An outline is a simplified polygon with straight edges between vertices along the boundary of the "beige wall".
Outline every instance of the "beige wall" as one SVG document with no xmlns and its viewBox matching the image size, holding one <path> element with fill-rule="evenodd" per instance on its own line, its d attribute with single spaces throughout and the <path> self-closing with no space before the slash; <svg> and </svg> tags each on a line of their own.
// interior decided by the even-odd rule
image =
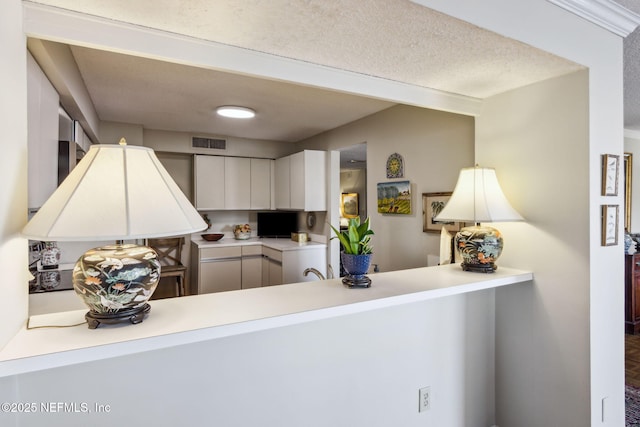
<svg viewBox="0 0 640 427">
<path fill-rule="evenodd" d="M 588 141 L 588 73 L 584 71 L 530 86 L 487 99 L 482 114 L 477 120 L 476 160 L 482 165 L 495 167 L 504 192 L 512 204 L 525 218 L 525 223 L 495 224 L 504 235 L 505 247 L 500 263 L 513 267 L 534 271 L 534 286 L 519 286 L 496 290 L 496 364 L 501 367 L 496 377 L 497 424 L 503 426 L 531 426 L 550 425 L 567 426 L 590 425 L 589 411 L 574 412 L 566 408 L 589 407 L 589 369 L 590 365 L 588 332 L 589 304 L 589 217 L 580 213 L 588 211 L 589 196 Z M 537 404 L 524 408 L 519 402 L 532 396 L 524 385 L 543 382 L 547 391 L 536 396 Z M 545 407 L 545 415 L 539 414 L 538 407 Z M 584 319 L 585 324 L 576 323 L 578 319 Z"/>
<path fill-rule="evenodd" d="M 314 137 L 302 143 L 303 148 L 336 149 L 365 142 L 367 146 L 367 209 L 375 235 L 373 239 L 374 251 L 373 262 L 378 264 L 382 272 L 427 265 L 427 256 L 439 254 L 439 234 L 429 234 L 422 231 L 422 210 L 421 193 L 453 191 L 459 170 L 463 167 L 473 166 L 474 160 L 474 118 L 422 108 L 399 105 Z M 407 180 L 411 181 L 412 201 L 412 215 L 394 215 L 377 213 L 377 183 L 395 181 L 386 177 L 386 162 L 389 155 L 396 152 L 403 156 L 405 163 L 405 178 L 395 180 Z"/>
</svg>

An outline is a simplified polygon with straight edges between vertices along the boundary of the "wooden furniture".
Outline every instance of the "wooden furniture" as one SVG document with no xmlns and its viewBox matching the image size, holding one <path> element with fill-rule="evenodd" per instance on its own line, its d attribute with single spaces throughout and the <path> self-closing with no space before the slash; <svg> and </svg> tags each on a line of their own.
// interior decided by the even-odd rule
<svg viewBox="0 0 640 427">
<path fill-rule="evenodd" d="M 181 261 L 182 249 L 184 242 L 184 237 L 175 237 L 173 238 L 156 238 L 147 240 L 147 245 L 155 250 L 158 256 L 158 259 L 161 265 L 161 270 L 160 279 L 167 277 L 176 277 L 176 296 L 185 296 L 185 290 L 188 289 L 186 272 L 187 268 Z"/>
<path fill-rule="evenodd" d="M 625 255 L 625 333 L 636 334 L 640 331 L 640 252 L 632 255 Z"/>
</svg>

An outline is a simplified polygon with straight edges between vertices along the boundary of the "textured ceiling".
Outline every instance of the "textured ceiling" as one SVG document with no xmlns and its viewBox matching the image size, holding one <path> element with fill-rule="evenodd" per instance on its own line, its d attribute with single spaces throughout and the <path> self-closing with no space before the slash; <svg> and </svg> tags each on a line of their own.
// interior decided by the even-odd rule
<svg viewBox="0 0 640 427">
<path fill-rule="evenodd" d="M 640 29 L 636 28 L 637 29 L 624 39 L 624 121 L 626 129 L 636 130 L 640 130 Z M 636 0 L 613 0 L 617 3 L 636 13 L 640 14 L 640 1 Z"/>
<path fill-rule="evenodd" d="M 482 98 L 581 69 L 579 65 L 405 0 L 340 0 L 322 1 L 300 0 L 162 0 L 38 0 L 34 2 L 258 51 L 472 97 Z M 199 95 L 217 92 L 216 81 L 231 85 L 239 98 L 253 101 L 256 109 L 278 109 L 272 97 L 264 94 L 279 93 L 280 105 L 295 103 L 298 112 L 275 114 L 281 118 L 268 121 L 284 127 L 310 106 L 304 96 L 282 83 L 266 82 L 249 84 L 243 78 L 165 63 L 159 64 L 138 58 L 120 58 L 116 55 L 74 47 L 73 51 L 102 120 L 134 122 L 157 128 L 181 126 L 193 131 L 200 130 L 206 120 L 211 120 L 210 111 L 215 101 L 199 99 Z M 345 99 L 345 108 L 340 111 L 341 94 L 315 91 L 309 95 L 317 104 L 312 115 L 319 117 L 322 103 L 325 116 L 342 115 L 347 121 L 391 105 L 368 99 Z M 263 129 L 263 139 L 295 140 L 306 132 L 306 136 L 328 129 L 325 124 L 304 123 L 305 129 L 287 131 L 278 136 Z M 155 118 L 142 118 L 140 111 L 155 113 Z M 247 127 L 245 136 L 254 137 Z M 258 87 L 264 88 L 264 93 L 258 93 Z M 158 94 L 157 87 L 165 88 Z M 186 111 L 190 116 L 179 116 Z"/>
</svg>

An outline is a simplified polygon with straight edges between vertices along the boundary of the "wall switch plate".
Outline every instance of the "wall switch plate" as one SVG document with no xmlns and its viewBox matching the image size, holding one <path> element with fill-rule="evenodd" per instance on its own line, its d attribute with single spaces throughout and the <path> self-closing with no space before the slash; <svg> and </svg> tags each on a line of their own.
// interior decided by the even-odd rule
<svg viewBox="0 0 640 427">
<path fill-rule="evenodd" d="M 419 412 L 421 412 L 426 411 L 430 409 L 431 398 L 431 394 L 430 387 L 428 386 L 420 389 L 419 390 Z"/>
</svg>

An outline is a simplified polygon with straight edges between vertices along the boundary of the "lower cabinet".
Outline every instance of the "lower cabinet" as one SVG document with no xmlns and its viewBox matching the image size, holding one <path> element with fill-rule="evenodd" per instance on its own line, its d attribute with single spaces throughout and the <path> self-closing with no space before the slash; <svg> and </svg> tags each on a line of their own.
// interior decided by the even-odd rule
<svg viewBox="0 0 640 427">
<path fill-rule="evenodd" d="M 198 263 L 197 267 L 195 271 L 196 279 L 191 282 L 197 284 L 197 294 L 201 294 L 234 290 L 238 290 L 242 288 L 241 276 L 242 270 L 241 247 L 224 247 L 222 248 L 204 248 L 199 250 Z"/>
<path fill-rule="evenodd" d="M 262 286 L 271 286 L 283 284 L 283 275 L 282 252 L 274 249 L 265 247 L 263 250 L 262 273 Z"/>
<path fill-rule="evenodd" d="M 201 248 L 196 244 L 192 242 L 191 275 L 191 294 L 199 294 L 219 292 L 310 281 L 319 279 L 313 274 L 304 277 L 304 269 L 309 268 L 314 268 L 324 273 L 326 268 L 326 250 L 325 246 L 309 247 L 298 250 L 287 250 L 283 251 L 260 245 L 230 246 L 211 248 Z"/>
<path fill-rule="evenodd" d="M 257 246 L 243 246 L 241 251 L 242 255 L 241 263 L 242 267 L 241 278 L 241 288 L 246 289 L 260 287 L 262 286 L 263 276 L 262 272 L 263 266 L 263 256 L 262 254 L 263 250 L 262 246 L 255 245 Z"/>
</svg>

